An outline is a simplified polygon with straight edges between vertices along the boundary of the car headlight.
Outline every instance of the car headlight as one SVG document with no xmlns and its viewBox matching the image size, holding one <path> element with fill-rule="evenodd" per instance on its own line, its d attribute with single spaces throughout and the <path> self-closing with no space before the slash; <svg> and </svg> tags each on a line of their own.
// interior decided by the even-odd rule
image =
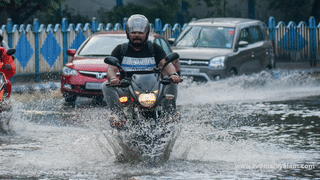
<svg viewBox="0 0 320 180">
<path fill-rule="evenodd" d="M 140 93 L 138 100 L 140 104 L 144 107 L 153 107 L 156 101 L 156 95 L 153 93 L 142 93 L 141 95 Z"/>
<path fill-rule="evenodd" d="M 72 69 L 68 67 L 63 67 L 62 73 L 65 75 L 70 76 L 71 75 L 78 76 L 78 74 L 77 70 Z"/>
<path fill-rule="evenodd" d="M 226 57 L 224 56 L 221 56 L 213 58 L 209 61 L 209 67 L 217 69 L 221 69 L 225 67 L 225 61 Z"/>
</svg>

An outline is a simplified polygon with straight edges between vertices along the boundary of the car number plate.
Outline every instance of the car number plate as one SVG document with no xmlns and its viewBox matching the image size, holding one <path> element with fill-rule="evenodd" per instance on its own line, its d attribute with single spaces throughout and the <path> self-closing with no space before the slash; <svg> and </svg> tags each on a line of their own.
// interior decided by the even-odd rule
<svg viewBox="0 0 320 180">
<path fill-rule="evenodd" d="M 86 89 L 97 90 L 101 90 L 101 87 L 102 83 L 88 82 L 87 82 L 85 87 Z"/>
<path fill-rule="evenodd" d="M 186 75 L 195 74 L 199 74 L 200 73 L 200 69 L 185 68 L 181 68 L 181 75 Z"/>
</svg>

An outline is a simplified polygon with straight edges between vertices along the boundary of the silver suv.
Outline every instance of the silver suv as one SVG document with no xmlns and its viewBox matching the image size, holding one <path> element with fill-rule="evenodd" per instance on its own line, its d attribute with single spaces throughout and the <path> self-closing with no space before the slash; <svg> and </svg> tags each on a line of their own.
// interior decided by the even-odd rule
<svg viewBox="0 0 320 180">
<path fill-rule="evenodd" d="M 179 36 L 174 42 L 172 47 L 173 51 L 179 53 L 180 57 L 181 75 L 192 77 L 194 81 L 204 81 L 217 80 L 236 75 L 256 73 L 268 69 L 272 69 L 274 65 L 274 56 L 272 43 L 262 22 L 257 20 L 237 18 L 208 18 L 190 22 L 187 27 L 183 30 Z"/>
</svg>

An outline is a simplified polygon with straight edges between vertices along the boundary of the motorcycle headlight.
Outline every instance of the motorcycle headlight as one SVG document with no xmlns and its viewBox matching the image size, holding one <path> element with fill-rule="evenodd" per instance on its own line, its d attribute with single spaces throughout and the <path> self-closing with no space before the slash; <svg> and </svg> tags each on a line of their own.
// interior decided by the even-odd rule
<svg viewBox="0 0 320 180">
<path fill-rule="evenodd" d="M 142 93 L 141 95 L 140 93 L 138 100 L 140 104 L 144 107 L 153 107 L 156 101 L 156 95 L 152 93 Z"/>
<path fill-rule="evenodd" d="M 225 61 L 226 57 L 224 56 L 221 56 L 213 58 L 209 61 L 209 67 L 216 69 L 221 69 L 225 67 Z"/>
<path fill-rule="evenodd" d="M 70 76 L 71 75 L 78 76 L 78 74 L 77 70 L 72 69 L 68 67 L 63 67 L 62 73 L 65 75 Z"/>
</svg>

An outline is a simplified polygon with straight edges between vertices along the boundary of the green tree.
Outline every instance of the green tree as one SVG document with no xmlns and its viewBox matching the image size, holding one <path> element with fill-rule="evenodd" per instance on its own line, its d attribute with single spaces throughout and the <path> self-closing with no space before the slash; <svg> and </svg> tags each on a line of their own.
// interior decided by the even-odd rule
<svg viewBox="0 0 320 180">
<path fill-rule="evenodd" d="M 176 22 L 177 18 L 177 16 L 176 18 L 177 13 L 181 11 L 180 4 L 181 0 L 150 0 L 150 1 L 152 5 L 149 7 L 147 7 L 140 5 L 132 3 L 129 3 L 125 5 L 121 6 L 115 7 L 110 11 L 106 11 L 105 9 L 102 9 L 98 12 L 100 20 L 101 18 L 103 23 L 117 23 L 122 22 L 123 18 L 131 16 L 133 14 L 142 14 L 146 16 L 149 20 L 149 22 L 154 23 L 156 18 L 160 18 L 163 23 L 168 23 L 172 24 Z M 188 7 L 190 7 L 194 4 L 192 0 L 185 0 L 187 4 Z"/>
<path fill-rule="evenodd" d="M 284 14 L 284 18 L 281 20 L 287 23 L 290 21 L 295 21 L 293 22 L 298 23 L 301 21 L 307 21 L 311 14 L 312 9 L 313 5 L 315 7 L 320 5 L 315 3 L 312 3 L 313 0 L 270 0 L 269 7 L 267 7 L 271 10 L 278 10 Z M 316 8 L 313 13 L 317 15 Z M 317 1 L 319 0 L 314 0 Z"/>
<path fill-rule="evenodd" d="M 204 1 L 205 3 L 208 8 L 215 7 L 215 10 L 211 11 L 208 12 L 207 17 L 225 17 L 228 10 L 227 6 L 228 4 L 227 0 L 198 0 L 198 4 L 196 5 L 199 5 L 200 1 Z"/>
<path fill-rule="evenodd" d="M 1 20 L 1 24 L 5 24 L 7 18 L 11 18 L 15 24 L 23 24 L 27 22 L 32 16 L 39 12 L 43 13 L 46 15 L 52 15 L 50 16 L 56 15 L 57 11 L 61 8 L 61 3 L 65 2 L 65 0 L 1 0 L 0 3 Z"/>
<path fill-rule="evenodd" d="M 46 14 L 44 18 L 40 18 L 39 20 L 41 24 L 61 24 L 63 18 L 67 18 L 69 24 L 72 23 L 76 25 L 79 23 L 83 24 L 90 23 L 92 19 L 86 16 L 85 17 L 79 14 L 76 14 L 74 9 L 72 8 L 68 8 L 70 7 L 66 5 L 63 10 L 60 14 Z"/>
</svg>

